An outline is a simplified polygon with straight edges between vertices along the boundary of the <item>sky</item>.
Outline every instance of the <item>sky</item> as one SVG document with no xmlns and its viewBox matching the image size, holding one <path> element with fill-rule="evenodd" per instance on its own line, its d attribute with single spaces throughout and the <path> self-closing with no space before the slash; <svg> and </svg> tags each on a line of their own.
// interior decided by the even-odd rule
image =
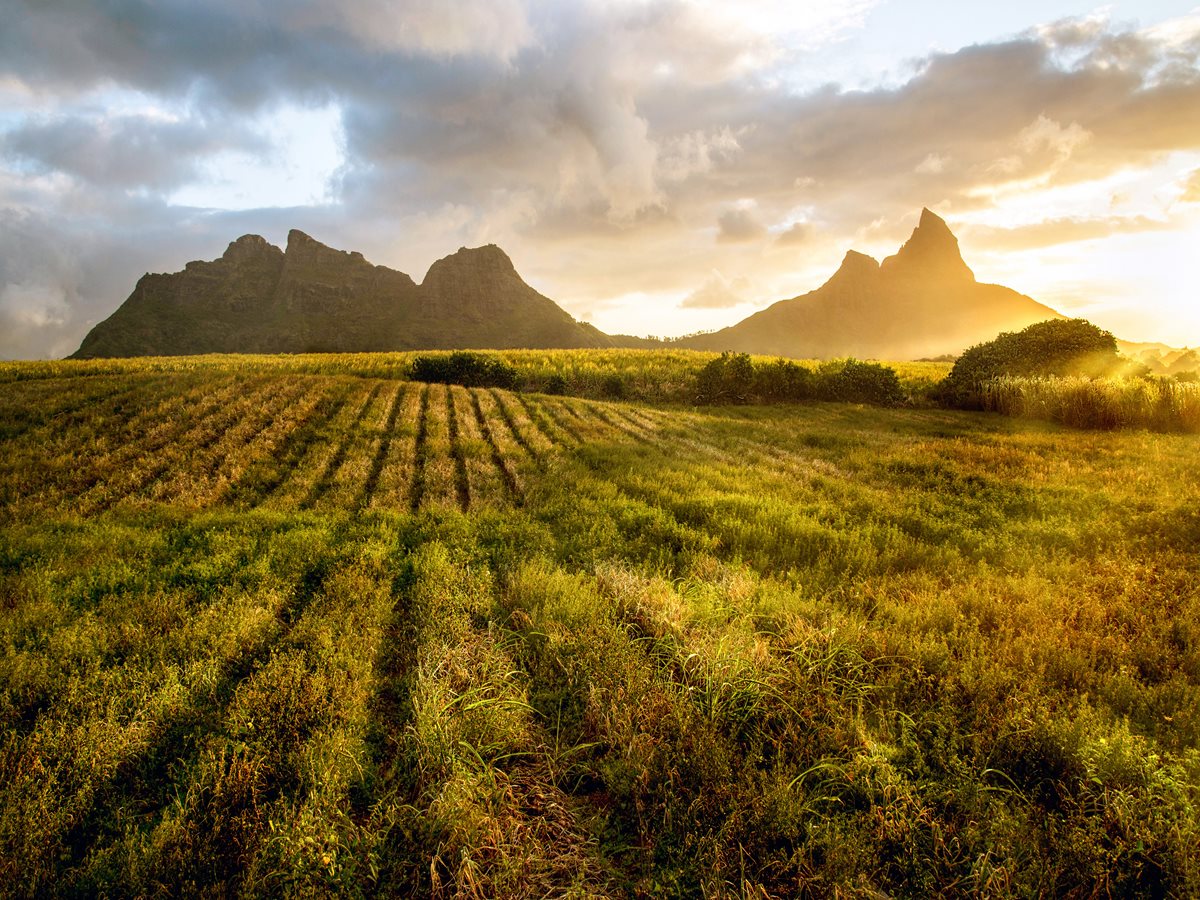
<svg viewBox="0 0 1200 900">
<path fill-rule="evenodd" d="M 1093 5 L 1056 0 L 956 3 L 945 0 L 738 0 L 441 0 L 437 3 L 396 0 L 0 0 L 0 359 L 62 357 L 127 297 L 142 273 L 178 271 L 188 260 L 217 258 L 236 236 L 255 232 L 282 246 L 291 227 L 421 279 L 432 262 L 464 246 L 498 243 L 528 282 L 578 317 L 612 333 L 674 335 L 722 327 L 772 303 L 819 287 L 852 248 L 880 258 L 896 251 L 927 206 L 947 220 L 978 280 L 1008 285 L 1070 315 L 1082 315 L 1125 339 L 1200 346 L 1200 5 L 1159 0 Z"/>
</svg>

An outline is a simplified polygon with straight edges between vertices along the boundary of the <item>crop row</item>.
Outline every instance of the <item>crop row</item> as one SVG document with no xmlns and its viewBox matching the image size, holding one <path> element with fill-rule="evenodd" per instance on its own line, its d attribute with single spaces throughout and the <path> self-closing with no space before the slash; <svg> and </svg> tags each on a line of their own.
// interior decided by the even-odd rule
<svg viewBox="0 0 1200 900">
<path fill-rule="evenodd" d="M 559 449 L 592 441 L 645 440 L 647 415 L 587 401 L 513 394 L 505 391 L 384 380 L 258 375 L 172 382 L 159 378 L 127 379 L 135 384 L 113 383 L 63 403 L 62 411 L 8 439 L 0 473 L 0 492 L 10 517 L 55 510 L 89 516 L 117 507 L 126 510 L 165 505 L 195 510 L 223 506 L 325 511 L 469 509 L 523 502 L 529 478 Z M 47 386 L 37 381 L 15 385 L 14 391 L 30 390 L 30 404 L 38 403 Z"/>
</svg>

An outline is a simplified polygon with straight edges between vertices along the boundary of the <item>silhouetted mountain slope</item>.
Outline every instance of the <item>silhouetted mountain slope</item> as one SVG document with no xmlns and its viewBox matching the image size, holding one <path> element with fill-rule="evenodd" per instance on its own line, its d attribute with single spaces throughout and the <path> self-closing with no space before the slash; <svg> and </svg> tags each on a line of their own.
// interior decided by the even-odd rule
<svg viewBox="0 0 1200 900">
<path fill-rule="evenodd" d="M 216 261 L 189 263 L 181 273 L 144 275 L 122 307 L 88 333 L 74 357 L 199 354 L 213 352 L 259 352 L 362 351 L 446 348 L 611 347 L 615 341 L 588 324 L 581 323 L 523 281 L 504 252 L 493 245 L 460 251 L 433 264 L 420 286 L 406 274 L 367 262 L 360 253 L 334 250 L 293 229 L 285 253 L 254 234 L 237 239 Z"/>
<path fill-rule="evenodd" d="M 907 359 L 961 352 L 966 347 L 1033 323 L 1062 316 L 1054 310 L 1006 287 L 978 283 L 959 253 L 958 241 L 942 219 L 926 209 L 911 237 L 897 253 L 878 264 L 874 258 L 850 250 L 838 271 L 820 288 L 802 296 L 778 302 L 731 327 L 678 341 L 677 346 L 709 350 L 726 350 L 803 358 L 855 357 L 886 359 Z"/>
</svg>

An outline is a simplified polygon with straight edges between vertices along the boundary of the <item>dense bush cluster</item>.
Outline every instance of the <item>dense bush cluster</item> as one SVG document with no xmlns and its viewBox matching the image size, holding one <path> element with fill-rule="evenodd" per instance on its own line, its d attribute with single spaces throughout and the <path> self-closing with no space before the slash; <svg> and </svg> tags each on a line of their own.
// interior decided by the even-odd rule
<svg viewBox="0 0 1200 900">
<path fill-rule="evenodd" d="M 1041 321 L 1015 333 L 1002 333 L 993 340 L 970 347 L 958 360 L 938 391 L 938 399 L 948 406 L 975 409 L 982 408 L 982 388 L 988 380 L 1002 376 L 1099 376 L 1113 374 L 1121 365 L 1116 343 L 1112 334 L 1083 319 Z"/>
<path fill-rule="evenodd" d="M 895 371 L 883 365 L 850 359 L 825 362 L 814 371 L 796 363 L 784 360 L 755 364 L 747 353 L 725 353 L 704 366 L 696 377 L 696 400 L 704 405 L 791 402 L 822 400 L 869 403 L 888 406 L 897 405 L 905 399 Z"/>
<path fill-rule="evenodd" d="M 461 351 L 457 351 L 446 355 L 430 355 L 418 356 L 413 359 L 409 373 L 411 379 L 424 382 L 456 384 L 471 387 L 497 387 L 511 389 L 516 387 L 518 375 L 517 369 L 498 358 L 484 354 Z"/>
</svg>

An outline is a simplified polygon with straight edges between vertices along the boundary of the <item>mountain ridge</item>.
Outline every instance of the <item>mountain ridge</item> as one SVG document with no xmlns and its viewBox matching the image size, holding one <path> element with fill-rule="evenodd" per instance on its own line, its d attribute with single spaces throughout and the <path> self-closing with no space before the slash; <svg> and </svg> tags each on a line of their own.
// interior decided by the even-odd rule
<svg viewBox="0 0 1200 900">
<path fill-rule="evenodd" d="M 694 349 L 745 352 L 801 358 L 827 358 L 841 356 L 882 359 L 912 359 L 958 353 L 974 344 L 1036 322 L 1065 316 L 1031 298 L 1004 286 L 980 283 L 962 258 L 956 237 L 944 220 L 925 207 L 912 235 L 896 253 L 880 261 L 854 250 L 847 252 L 839 269 L 821 287 L 802 295 L 779 301 L 726 328 L 676 341 L 674 345 Z"/>
<path fill-rule="evenodd" d="M 334 249 L 293 228 L 283 250 L 254 233 L 238 237 L 217 260 L 188 262 L 180 273 L 143 275 L 126 301 L 113 314 L 90 330 L 73 357 L 167 355 L 224 352 L 339 352 L 471 348 L 562 348 L 614 346 L 614 339 L 576 319 L 523 281 L 506 253 L 494 244 L 460 250 L 432 264 L 420 285 L 403 272 L 370 263 L 360 252 Z"/>
<path fill-rule="evenodd" d="M 509 256 L 495 244 L 460 249 L 432 263 L 419 284 L 403 272 L 369 262 L 360 252 L 334 249 L 293 228 L 282 250 L 255 233 L 237 237 L 217 260 L 188 262 L 180 273 L 143 275 L 124 304 L 88 333 L 73 357 L 298 352 L 357 352 L 430 349 L 664 347 L 738 352 L 806 358 L 856 357 L 882 359 L 911 359 L 954 354 L 1000 333 L 1063 315 L 1033 299 L 1003 286 L 981 283 L 962 257 L 958 241 L 945 221 L 926 207 L 908 241 L 882 261 L 850 249 L 833 275 L 816 290 L 774 303 L 726 329 L 664 341 L 609 334 L 580 321 L 523 281 Z"/>
</svg>

